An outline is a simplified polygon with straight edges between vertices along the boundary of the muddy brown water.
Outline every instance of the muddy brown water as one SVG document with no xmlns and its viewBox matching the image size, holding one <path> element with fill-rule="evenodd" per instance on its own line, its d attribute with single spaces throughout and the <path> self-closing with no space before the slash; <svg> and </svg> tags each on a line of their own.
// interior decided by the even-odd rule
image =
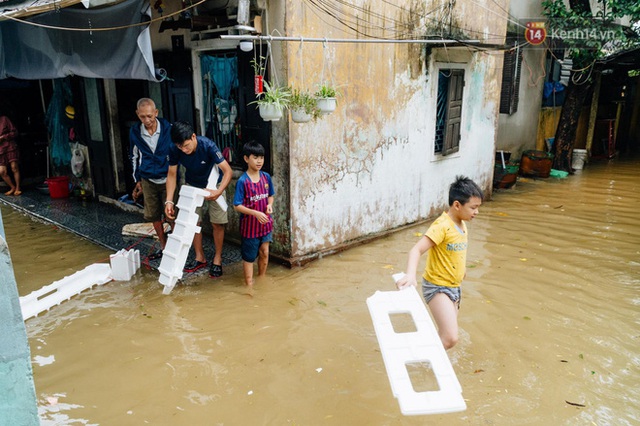
<svg viewBox="0 0 640 426">
<path fill-rule="evenodd" d="M 640 424 L 640 229 L 637 215 L 640 208 L 640 162 L 594 163 L 569 179 L 520 180 L 514 189 L 497 192 L 481 208 L 480 214 L 470 225 L 470 249 L 460 317 L 461 343 L 448 352 L 466 399 L 466 412 L 428 416 L 403 417 L 391 391 L 365 300 L 377 290 L 393 290 L 391 274 L 404 269 L 407 252 L 428 224 L 422 224 L 293 270 L 270 264 L 269 277 L 258 282 L 250 292 L 242 283 L 241 268 L 229 268 L 222 279 L 199 278 L 163 296 L 155 272 L 143 270 L 129 282 L 113 282 L 86 292 L 27 322 L 39 410 L 43 425 L 517 425 L 631 425 Z M 31 220 L 3 206 L 2 212 L 21 296 L 94 262 L 105 262 L 110 252 L 55 228 Z"/>
</svg>

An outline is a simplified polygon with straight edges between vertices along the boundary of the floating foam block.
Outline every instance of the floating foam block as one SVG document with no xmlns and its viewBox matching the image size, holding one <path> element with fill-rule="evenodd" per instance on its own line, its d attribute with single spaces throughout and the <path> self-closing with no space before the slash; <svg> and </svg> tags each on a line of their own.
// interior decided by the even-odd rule
<svg viewBox="0 0 640 426">
<path fill-rule="evenodd" d="M 177 282 L 183 275 L 183 269 L 195 234 L 200 232 L 201 228 L 197 225 L 199 217 L 196 213 L 196 209 L 203 204 L 204 198 L 209 195 L 208 191 L 190 186 L 184 185 L 180 188 L 179 198 L 177 204 L 179 211 L 175 221 L 174 231 L 168 235 L 167 243 L 163 251 L 162 259 L 158 270 L 160 273 L 159 282 L 164 286 L 163 294 L 170 294 Z"/>
<path fill-rule="evenodd" d="M 21 309 L 24 321 L 41 313 L 83 291 L 96 285 L 102 285 L 112 280 L 111 273 L 111 268 L 109 264 L 96 263 L 88 266 L 84 269 L 33 292 L 26 296 L 20 298 Z"/>
<path fill-rule="evenodd" d="M 110 255 L 110 260 L 112 275 L 112 279 L 119 281 L 126 281 L 130 280 L 140 267 L 140 257 L 139 250 L 127 250 L 123 249 L 114 254 Z"/>
<path fill-rule="evenodd" d="M 382 292 L 378 291 L 366 300 L 368 306 L 393 394 L 398 400 L 403 415 L 417 415 L 447 413 L 466 410 L 466 405 L 462 396 L 462 389 L 425 305 L 414 286 L 402 290 Z M 407 364 L 430 363 L 440 389 L 436 391 L 415 392 L 407 368 Z M 415 324 L 416 332 L 396 333 L 391 322 L 391 314 L 410 314 Z M 393 278 L 397 281 L 403 274 L 396 274 Z"/>
</svg>

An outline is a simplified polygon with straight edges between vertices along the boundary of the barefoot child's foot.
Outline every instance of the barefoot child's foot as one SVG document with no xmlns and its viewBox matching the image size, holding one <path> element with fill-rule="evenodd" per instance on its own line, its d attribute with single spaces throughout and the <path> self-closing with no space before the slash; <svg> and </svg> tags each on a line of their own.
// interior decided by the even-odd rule
<svg viewBox="0 0 640 426">
<path fill-rule="evenodd" d="M 14 190 L 16 191 L 12 194 L 15 196 L 20 196 L 22 192 L 19 190 Z"/>
<path fill-rule="evenodd" d="M 5 195 L 9 196 L 14 194 L 15 192 L 15 188 L 13 188 L 7 192 L 5 192 L 4 196 Z"/>
</svg>

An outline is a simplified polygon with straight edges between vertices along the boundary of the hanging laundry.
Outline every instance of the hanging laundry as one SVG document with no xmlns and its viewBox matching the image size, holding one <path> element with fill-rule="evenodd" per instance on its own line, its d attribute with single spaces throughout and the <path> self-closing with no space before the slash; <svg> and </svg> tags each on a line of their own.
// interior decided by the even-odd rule
<svg viewBox="0 0 640 426">
<path fill-rule="evenodd" d="M 237 109 L 235 103 L 231 97 L 232 90 L 239 88 L 237 64 L 237 59 L 235 56 L 231 57 L 220 57 L 201 55 L 201 69 L 203 81 L 205 127 L 209 129 L 213 122 L 217 120 L 219 131 L 223 134 L 228 134 L 233 130 L 237 114 Z"/>
<path fill-rule="evenodd" d="M 66 114 L 66 109 L 72 102 L 72 94 L 68 78 L 62 79 L 55 79 L 53 94 L 46 113 L 45 122 L 51 136 L 50 149 L 52 163 L 57 167 L 70 165 L 71 153 L 69 146 L 69 129 L 73 126 L 73 122 Z"/>
<path fill-rule="evenodd" d="M 219 130 L 225 135 L 231 132 L 234 128 L 235 123 L 237 116 L 237 110 L 235 102 L 232 100 L 228 101 L 220 98 L 215 98 L 214 102 L 216 107 L 216 112 L 218 123 Z"/>
</svg>

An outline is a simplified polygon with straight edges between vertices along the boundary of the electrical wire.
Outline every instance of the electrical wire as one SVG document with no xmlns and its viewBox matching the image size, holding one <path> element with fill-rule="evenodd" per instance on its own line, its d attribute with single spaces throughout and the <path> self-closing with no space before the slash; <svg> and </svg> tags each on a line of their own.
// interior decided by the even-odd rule
<svg viewBox="0 0 640 426">
<path fill-rule="evenodd" d="M 353 17 L 333 7 L 333 2 L 327 2 L 327 0 L 303 0 L 308 4 L 314 8 L 325 14 L 330 16 L 343 26 L 348 28 L 356 33 L 364 37 L 384 39 L 391 39 L 388 37 L 383 37 L 373 35 L 358 29 L 357 25 L 359 21 L 353 22 Z M 494 36 L 501 41 L 505 38 L 503 34 L 493 34 L 461 27 L 451 24 L 449 28 L 454 28 L 463 32 Z M 438 8 L 428 12 L 428 14 L 420 14 L 418 17 L 442 26 L 443 21 L 439 19 L 430 17 Z M 336 29 L 343 30 L 343 28 L 332 25 L 324 19 L 322 15 L 314 12 L 322 21 Z M 398 26 L 402 26 L 405 24 L 391 18 L 390 20 Z M 354 6 L 343 1 L 337 1 L 353 8 Z M 369 30 L 381 28 L 369 25 Z M 342 18 L 340 15 L 344 15 L 351 19 Z M 370 15 L 372 12 L 361 9 Z M 440 36 L 443 34 L 435 34 L 431 36 Z M 384 17 L 388 21 L 390 18 Z M 420 37 L 429 37 L 423 35 Z M 390 2 L 384 2 L 388 4 Z M 419 38 L 414 36 L 413 38 Z"/>
</svg>

